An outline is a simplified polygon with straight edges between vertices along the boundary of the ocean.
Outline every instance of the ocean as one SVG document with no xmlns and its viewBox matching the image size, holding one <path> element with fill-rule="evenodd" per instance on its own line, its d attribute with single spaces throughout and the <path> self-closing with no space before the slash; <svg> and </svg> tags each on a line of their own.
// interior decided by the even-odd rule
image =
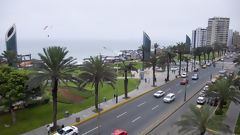
<svg viewBox="0 0 240 135">
<path fill-rule="evenodd" d="M 82 63 L 84 58 L 88 58 L 91 56 L 95 56 L 100 54 L 102 55 L 113 56 L 119 54 L 120 50 L 134 50 L 138 49 L 139 46 L 141 46 L 142 42 L 141 40 L 109 40 L 111 41 L 103 40 L 18 40 L 17 43 L 18 54 L 23 54 L 21 55 L 27 54 L 31 54 L 32 58 L 39 59 L 38 53 L 43 53 L 43 48 L 46 48 L 50 46 L 56 46 L 67 47 L 68 52 L 69 50 L 68 56 L 71 56 L 77 59 L 77 63 L 80 64 Z M 0 51 L 1 53 L 6 49 L 2 47 L 1 46 Z"/>
</svg>

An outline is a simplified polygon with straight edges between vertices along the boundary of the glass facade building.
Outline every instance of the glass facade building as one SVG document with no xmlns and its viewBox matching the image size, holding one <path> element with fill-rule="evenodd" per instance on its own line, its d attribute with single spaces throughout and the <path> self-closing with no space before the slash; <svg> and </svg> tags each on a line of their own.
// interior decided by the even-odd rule
<svg viewBox="0 0 240 135">
<path fill-rule="evenodd" d="M 6 50 L 9 51 L 16 51 L 17 53 L 17 48 L 16 33 L 16 26 L 14 23 L 7 32 L 5 37 L 6 45 Z"/>
<path fill-rule="evenodd" d="M 186 47 L 186 51 L 189 52 L 190 52 L 191 40 L 189 36 L 187 34 L 186 36 L 186 43 L 185 41 Z"/>
<path fill-rule="evenodd" d="M 144 32 L 143 33 L 143 39 L 144 53 L 144 60 L 149 60 L 150 58 L 150 53 L 151 45 L 151 41 L 148 35 Z"/>
</svg>

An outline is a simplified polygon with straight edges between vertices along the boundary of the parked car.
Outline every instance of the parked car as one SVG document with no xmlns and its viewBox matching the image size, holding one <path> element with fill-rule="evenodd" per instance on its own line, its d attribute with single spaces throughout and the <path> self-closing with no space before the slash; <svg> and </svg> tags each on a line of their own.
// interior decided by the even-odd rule
<svg viewBox="0 0 240 135">
<path fill-rule="evenodd" d="M 172 69 L 170 70 L 176 70 L 180 69 L 176 66 L 174 66 L 170 68 Z"/>
<path fill-rule="evenodd" d="M 170 93 L 166 95 L 163 99 L 164 102 L 173 102 L 171 101 L 175 100 L 175 94 L 174 93 Z"/>
<path fill-rule="evenodd" d="M 206 103 L 205 97 L 200 96 L 200 97 L 197 98 L 197 104 L 201 104 L 201 105 L 205 104 L 205 101 Z"/>
<path fill-rule="evenodd" d="M 158 98 L 163 96 L 163 95 L 166 93 L 160 90 L 158 91 L 157 92 L 153 94 L 153 96 Z"/>
<path fill-rule="evenodd" d="M 199 96 L 204 97 L 206 96 L 206 91 L 202 90 L 201 90 L 199 94 Z"/>
<path fill-rule="evenodd" d="M 212 78 L 211 81 L 213 83 L 215 83 L 217 79 L 216 78 Z"/>
<path fill-rule="evenodd" d="M 180 80 L 180 84 L 183 85 L 187 84 L 188 83 L 188 79 L 184 78 L 181 82 Z"/>
<path fill-rule="evenodd" d="M 196 80 L 200 78 L 199 77 L 198 74 L 193 74 L 192 79 L 192 80 Z"/>
<path fill-rule="evenodd" d="M 208 84 L 207 86 L 206 84 L 203 89 L 205 91 L 207 91 L 209 88 Z"/>
<path fill-rule="evenodd" d="M 218 99 L 217 98 L 209 97 L 207 103 L 208 104 L 212 106 L 217 106 L 218 102 Z"/>
<path fill-rule="evenodd" d="M 53 135 L 77 135 L 79 131 L 77 127 L 73 126 L 67 126 L 61 129 L 62 130 L 56 131 L 58 132 Z"/>
<path fill-rule="evenodd" d="M 182 78 L 186 78 L 187 76 L 187 74 L 186 73 L 182 73 L 181 76 Z"/>
<path fill-rule="evenodd" d="M 114 133 L 113 131 L 111 135 L 127 135 L 129 134 L 125 131 L 120 129 L 115 130 Z"/>
<path fill-rule="evenodd" d="M 196 68 L 195 67 L 194 72 L 198 72 L 198 68 Z"/>
</svg>

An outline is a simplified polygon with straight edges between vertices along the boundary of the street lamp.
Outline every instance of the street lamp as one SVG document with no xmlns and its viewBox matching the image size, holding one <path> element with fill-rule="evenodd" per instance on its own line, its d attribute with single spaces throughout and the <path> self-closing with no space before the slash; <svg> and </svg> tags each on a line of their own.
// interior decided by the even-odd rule
<svg viewBox="0 0 240 135">
<path fill-rule="evenodd" d="M 185 88 L 184 95 L 184 103 L 186 100 L 186 94 L 187 84 L 185 84 Z"/>
</svg>

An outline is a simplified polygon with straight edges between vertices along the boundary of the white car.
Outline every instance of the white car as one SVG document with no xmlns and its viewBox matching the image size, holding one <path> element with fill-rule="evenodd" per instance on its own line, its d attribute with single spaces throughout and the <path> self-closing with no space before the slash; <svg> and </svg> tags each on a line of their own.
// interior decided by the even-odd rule
<svg viewBox="0 0 240 135">
<path fill-rule="evenodd" d="M 206 63 L 207 66 L 211 66 L 211 63 L 209 62 Z"/>
<path fill-rule="evenodd" d="M 182 78 L 186 78 L 187 76 L 187 74 L 186 73 L 182 73 L 181 76 Z"/>
<path fill-rule="evenodd" d="M 174 70 L 178 70 L 179 68 L 175 66 L 171 67 L 172 72 Z"/>
<path fill-rule="evenodd" d="M 192 79 L 193 80 L 197 80 L 199 78 L 198 75 L 199 74 L 193 74 Z"/>
<path fill-rule="evenodd" d="M 209 88 L 208 84 L 207 86 L 206 84 L 203 89 L 205 91 L 207 91 Z"/>
<path fill-rule="evenodd" d="M 170 93 L 166 95 L 163 99 L 164 102 L 170 102 L 174 100 L 175 100 L 175 94 L 174 93 Z"/>
<path fill-rule="evenodd" d="M 153 94 L 154 97 L 161 97 L 166 93 L 160 90 Z"/>
<path fill-rule="evenodd" d="M 63 128 L 53 135 L 77 135 L 78 133 L 79 132 L 77 127 L 73 126 L 67 126 Z"/>
<path fill-rule="evenodd" d="M 197 104 L 204 104 L 206 102 L 205 97 L 200 96 L 200 97 L 197 98 Z"/>
</svg>

